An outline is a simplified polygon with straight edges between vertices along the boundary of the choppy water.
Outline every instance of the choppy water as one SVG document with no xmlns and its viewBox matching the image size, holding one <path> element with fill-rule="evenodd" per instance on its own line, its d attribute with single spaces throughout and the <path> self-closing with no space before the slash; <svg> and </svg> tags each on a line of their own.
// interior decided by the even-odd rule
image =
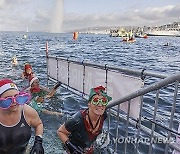
<svg viewBox="0 0 180 154">
<path fill-rule="evenodd" d="M 20 76 L 25 62 L 32 63 L 34 72 L 39 76 L 42 85 L 46 85 L 46 68 L 45 45 L 47 40 L 49 43 L 49 54 L 55 56 L 60 56 L 68 58 L 75 59 L 80 61 L 85 60 L 92 62 L 104 64 L 109 64 L 121 67 L 125 67 L 133 69 L 143 69 L 172 74 L 180 71 L 180 37 L 150 37 L 147 39 L 139 39 L 134 43 L 123 43 L 120 38 L 114 38 L 107 35 L 79 34 L 78 40 L 74 41 L 71 34 L 69 34 L 30 33 L 26 34 L 27 38 L 23 38 L 24 33 L 10 32 L 0 32 L 0 78 L 9 77 L 16 81 L 22 87 L 22 82 Z M 49 109 L 58 111 L 62 111 L 65 113 L 64 117 L 59 117 L 47 115 L 41 115 L 45 126 L 44 135 L 44 146 L 46 150 L 46 153 L 58 154 L 63 153 L 62 147 L 60 141 L 56 135 L 56 131 L 61 123 L 62 124 L 65 119 L 80 109 L 86 107 L 86 103 L 81 98 L 66 90 L 61 88 L 52 100 L 46 100 L 45 106 Z M 11 59 L 16 54 L 19 64 L 16 68 L 11 66 Z M 149 113 L 151 109 L 151 103 L 145 106 L 145 110 Z M 155 153 L 159 154 L 163 150 L 158 146 Z M 162 112 L 166 113 L 166 108 L 169 108 L 167 103 L 165 108 L 161 108 Z M 170 46 L 163 46 L 169 41 Z M 133 153 L 130 149 L 129 152 Z"/>
</svg>

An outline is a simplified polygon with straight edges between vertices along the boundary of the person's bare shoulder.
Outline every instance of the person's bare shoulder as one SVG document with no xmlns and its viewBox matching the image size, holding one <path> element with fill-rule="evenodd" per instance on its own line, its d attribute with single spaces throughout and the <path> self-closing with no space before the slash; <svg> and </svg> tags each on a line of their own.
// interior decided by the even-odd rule
<svg viewBox="0 0 180 154">
<path fill-rule="evenodd" d="M 26 103 L 24 106 L 24 111 L 26 118 L 28 118 L 30 120 L 33 118 L 37 117 L 38 115 L 37 111 L 28 105 Z"/>
</svg>

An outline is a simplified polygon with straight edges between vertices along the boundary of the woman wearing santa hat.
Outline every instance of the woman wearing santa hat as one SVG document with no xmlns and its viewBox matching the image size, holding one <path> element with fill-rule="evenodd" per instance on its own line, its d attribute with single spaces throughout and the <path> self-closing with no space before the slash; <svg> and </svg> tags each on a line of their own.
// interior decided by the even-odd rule
<svg viewBox="0 0 180 154">
<path fill-rule="evenodd" d="M 39 82 L 39 80 L 36 76 L 30 79 L 30 86 L 27 90 L 28 92 L 29 90 L 32 96 L 32 99 L 29 105 L 33 108 L 40 114 L 42 112 L 48 114 L 61 116 L 62 114 L 63 113 L 53 111 L 49 111 L 49 110 L 43 108 L 44 98 L 48 98 L 52 97 L 55 93 L 57 89 L 61 84 L 59 81 L 51 90 L 45 87 L 40 85 Z"/>
<path fill-rule="evenodd" d="M 34 75 L 35 76 L 33 72 L 32 67 L 29 63 L 25 63 L 24 68 L 24 70 L 22 74 L 22 78 L 23 80 L 26 79 L 30 80 L 30 77 L 31 79 Z"/>
<path fill-rule="evenodd" d="M 30 81 L 34 76 L 35 78 L 35 73 L 33 72 L 32 67 L 29 63 L 25 63 L 23 72 L 21 76 L 23 80 L 23 84 L 22 88 L 23 86 L 23 91 L 26 91 L 27 87 L 28 89 L 30 85 Z"/>
<path fill-rule="evenodd" d="M 28 93 L 24 93 L 20 92 L 19 91 L 17 87 L 11 80 L 7 79 L 2 79 L 4 80 L 0 80 L 0 154 L 24 154 L 26 150 L 27 145 L 31 136 L 31 127 L 35 129 L 35 133 L 36 135 L 34 144 L 31 150 L 31 154 L 44 154 L 44 150 L 42 145 L 43 125 L 41 120 L 38 115 L 38 114 L 34 109 L 27 105 L 28 102 L 29 104 L 30 96 Z"/>
</svg>

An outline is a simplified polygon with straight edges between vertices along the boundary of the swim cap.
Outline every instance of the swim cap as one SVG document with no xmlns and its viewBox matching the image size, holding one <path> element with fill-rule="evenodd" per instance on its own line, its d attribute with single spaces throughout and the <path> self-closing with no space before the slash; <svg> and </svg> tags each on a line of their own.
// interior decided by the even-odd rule
<svg viewBox="0 0 180 154">
<path fill-rule="evenodd" d="M 24 66 L 24 69 L 25 71 L 30 68 L 31 70 L 32 68 L 32 66 L 28 63 L 27 62 Z"/>
</svg>

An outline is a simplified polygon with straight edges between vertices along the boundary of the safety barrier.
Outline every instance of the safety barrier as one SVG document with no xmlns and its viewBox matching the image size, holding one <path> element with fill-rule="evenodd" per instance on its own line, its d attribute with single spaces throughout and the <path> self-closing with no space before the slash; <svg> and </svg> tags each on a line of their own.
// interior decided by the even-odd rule
<svg viewBox="0 0 180 154">
<path fill-rule="evenodd" d="M 153 153 L 153 144 L 157 144 L 162 143 L 165 145 L 164 152 L 166 154 L 170 152 L 174 149 L 180 152 L 180 145 L 176 143 L 175 142 L 175 136 L 180 136 L 180 132 L 174 131 L 173 128 L 172 130 L 175 120 L 177 124 L 177 115 L 176 116 L 174 115 L 179 113 L 176 109 L 176 106 L 179 100 L 180 100 L 178 96 L 178 87 L 180 79 L 180 74 L 176 74 L 168 77 L 158 82 L 143 88 L 114 102 L 108 105 L 107 108 L 109 109 L 109 113 L 113 113 L 113 114 L 116 118 L 117 123 L 116 126 L 116 133 L 115 138 L 116 142 L 115 147 L 115 152 L 117 152 L 118 139 L 119 135 L 119 130 L 118 125 L 120 122 L 120 118 L 124 119 L 127 122 L 124 122 L 126 130 L 122 140 L 122 138 L 121 137 L 121 142 L 125 141 L 124 142 L 124 153 L 128 152 L 127 151 L 127 143 L 135 143 L 135 146 L 134 153 L 138 153 L 138 151 L 139 143 L 143 143 L 149 146 L 147 151 L 145 152 L 150 154 Z M 165 87 L 166 89 L 170 88 L 167 96 L 172 97 L 170 105 L 172 106 L 171 110 L 169 106 L 169 114 L 168 112 L 169 117 L 167 121 L 166 125 L 159 122 L 157 122 L 159 116 L 165 116 L 163 115 L 157 115 L 159 114 L 158 109 L 159 106 L 164 105 L 157 103 L 164 98 L 160 97 L 160 90 Z M 152 112 L 150 116 L 149 117 L 143 116 L 143 105 L 147 103 L 146 101 L 143 101 L 143 96 L 149 94 L 147 93 L 154 92 L 155 98 L 154 103 L 154 107 L 151 108 Z M 136 98 L 134 97 L 141 96 L 141 101 L 139 118 L 137 120 L 135 119 L 130 118 L 129 114 L 129 110 L 131 107 L 131 99 Z M 123 115 L 119 116 L 121 111 L 120 111 L 118 106 L 125 101 L 129 102 L 128 106 L 128 110 L 127 114 L 124 113 Z M 134 126 L 134 127 L 137 131 L 135 137 L 129 136 L 128 135 L 128 128 L 130 124 Z M 143 121 L 147 121 L 150 123 L 149 127 L 145 126 L 142 122 L 145 122 Z M 155 131 L 155 127 L 159 127 L 161 131 L 161 134 Z M 110 127 L 111 119 L 109 115 L 109 121 L 108 130 L 110 130 Z M 140 132 L 144 132 L 146 135 L 142 136 Z M 169 149 L 169 147 L 171 148 L 173 149 Z M 118 107 L 117 109 L 115 108 Z"/>
<path fill-rule="evenodd" d="M 113 101 L 107 106 L 108 116 L 108 132 L 114 131 L 114 136 L 111 136 L 111 142 L 113 145 L 113 153 L 118 153 L 119 147 L 120 145 L 122 153 L 126 153 L 130 146 L 134 154 L 143 151 L 150 154 L 154 153 L 155 149 L 159 146 L 165 154 L 172 152 L 174 149 L 180 152 L 180 145 L 175 142 L 177 136 L 180 135 L 177 131 L 179 115 L 180 111 L 175 108 L 180 107 L 177 103 L 180 101 L 178 89 L 180 78 L 180 73 L 173 75 L 161 74 L 144 70 L 136 70 L 105 65 L 95 64 L 83 61 L 83 62 L 57 57 L 47 56 L 47 71 L 48 79 L 54 81 L 61 81 L 65 87 L 87 98 L 88 94 L 90 88 L 101 84 L 107 88 L 107 93 L 113 97 Z M 119 132 L 121 126 L 124 128 L 124 132 Z M 146 79 L 148 80 L 146 85 Z M 115 128 L 113 124 L 116 124 Z"/>
</svg>

